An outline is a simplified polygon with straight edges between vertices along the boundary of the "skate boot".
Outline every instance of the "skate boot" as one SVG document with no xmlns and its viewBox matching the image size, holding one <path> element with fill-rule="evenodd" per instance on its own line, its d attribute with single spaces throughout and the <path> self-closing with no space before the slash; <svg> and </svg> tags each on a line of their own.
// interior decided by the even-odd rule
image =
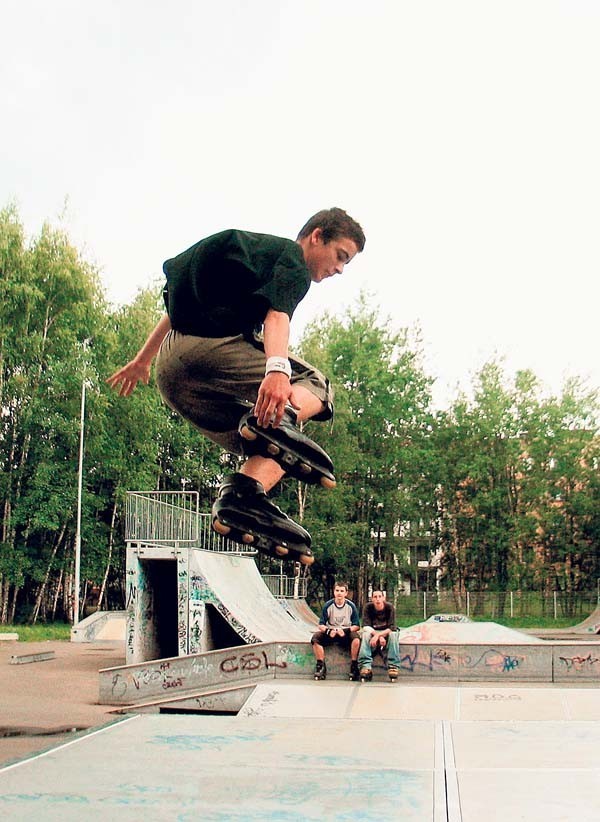
<svg viewBox="0 0 600 822">
<path fill-rule="evenodd" d="M 280 559 L 287 558 L 309 566 L 315 560 L 310 548 L 311 538 L 308 532 L 290 518 L 268 499 L 261 483 L 241 473 L 236 473 L 226 479 L 221 486 L 212 508 L 212 526 L 216 532 L 244 545 L 250 545 L 257 550 Z"/>
<path fill-rule="evenodd" d="M 399 670 L 395 667 L 389 667 L 387 673 L 388 671 L 388 675 L 390 682 L 395 682 L 397 679 L 399 674 Z"/>
<path fill-rule="evenodd" d="M 360 673 L 357 661 L 353 660 L 352 659 L 351 663 L 349 675 L 349 681 L 359 681 L 360 677 Z"/>
<path fill-rule="evenodd" d="M 372 669 L 368 668 L 364 668 L 360 670 L 360 678 L 361 682 L 368 682 L 372 681 Z"/>
<path fill-rule="evenodd" d="M 244 453 L 248 456 L 258 454 L 275 460 L 290 476 L 310 484 L 320 484 L 327 489 L 335 487 L 336 481 L 333 472 L 333 465 L 328 455 L 319 445 L 303 434 L 296 424 L 296 414 L 291 408 L 287 408 L 278 428 L 271 427 L 265 428 L 258 426 L 256 417 L 250 412 L 244 415 L 240 421 L 238 429 L 243 441 Z"/>
<path fill-rule="evenodd" d="M 324 661 L 317 660 L 314 673 L 314 677 L 315 681 L 321 681 L 326 679 L 327 673 L 326 665 Z"/>
</svg>

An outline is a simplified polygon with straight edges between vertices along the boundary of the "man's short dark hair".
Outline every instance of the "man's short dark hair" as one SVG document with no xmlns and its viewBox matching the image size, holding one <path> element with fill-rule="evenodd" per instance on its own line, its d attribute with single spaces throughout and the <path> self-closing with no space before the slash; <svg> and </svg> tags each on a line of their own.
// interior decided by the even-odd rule
<svg viewBox="0 0 600 822">
<path fill-rule="evenodd" d="M 311 217 L 299 232 L 297 239 L 299 240 L 309 236 L 317 228 L 321 228 L 324 243 L 341 238 L 348 238 L 355 242 L 359 252 L 363 251 L 366 240 L 365 235 L 360 225 L 354 220 L 342 209 L 334 207 L 320 211 Z"/>
</svg>

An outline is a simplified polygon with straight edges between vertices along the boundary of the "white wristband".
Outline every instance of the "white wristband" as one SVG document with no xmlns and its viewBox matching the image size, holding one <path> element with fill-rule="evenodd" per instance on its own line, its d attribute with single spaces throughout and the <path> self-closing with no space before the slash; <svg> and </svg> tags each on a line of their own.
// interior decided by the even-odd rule
<svg viewBox="0 0 600 822">
<path fill-rule="evenodd" d="M 266 363 L 265 376 L 272 372 L 280 372 L 285 374 L 290 379 L 292 372 L 290 363 L 287 358 L 276 356 L 272 356 L 267 359 Z"/>
</svg>

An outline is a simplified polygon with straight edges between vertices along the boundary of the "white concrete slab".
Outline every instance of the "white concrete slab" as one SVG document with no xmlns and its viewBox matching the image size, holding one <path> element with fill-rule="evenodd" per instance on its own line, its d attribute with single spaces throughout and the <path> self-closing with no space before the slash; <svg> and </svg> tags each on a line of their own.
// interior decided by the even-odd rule
<svg viewBox="0 0 600 822">
<path fill-rule="evenodd" d="M 535 822 L 597 822 L 600 818 L 600 768 L 597 754 L 600 747 L 600 723 L 544 722 L 474 723 L 464 722 L 451 725 L 463 822 L 507 820 L 525 820 Z"/>
<path fill-rule="evenodd" d="M 239 714 L 246 716 L 281 717 L 319 717 L 361 719 L 422 720 L 436 721 L 455 720 L 488 722 L 499 721 L 519 721 L 600 720 L 600 689 L 572 689 L 556 687 L 498 687 L 487 685 L 473 687 L 404 685 L 396 683 L 303 682 L 295 680 L 276 680 L 259 684 Z"/>
<path fill-rule="evenodd" d="M 516 769 L 512 771 L 479 771 L 459 774 L 461 811 L 463 822 L 534 822 L 597 822 L 600 818 L 600 806 L 598 786 L 598 771 L 573 773 L 555 772 Z"/>
<path fill-rule="evenodd" d="M 518 688 L 485 688 L 483 689 L 466 689 L 461 691 L 459 717 L 463 720 L 493 721 L 498 720 L 523 720 L 521 721 L 567 719 L 562 691 L 558 689 Z"/>
<path fill-rule="evenodd" d="M 409 686 L 388 683 L 288 682 L 260 683 L 242 712 L 236 717 L 196 715 L 144 715 L 85 736 L 28 761 L 0 770 L 0 819 L 89 820 L 195 820 L 199 819 L 297 822 L 399 819 L 417 822 L 494 822 L 508 819 L 529 822 L 597 822 L 600 818 L 600 720 L 587 717 L 598 715 L 597 689 L 536 688 Z"/>
<path fill-rule="evenodd" d="M 240 715 L 246 717 L 278 717 L 335 718 L 348 717 L 350 705 L 354 697 L 354 689 L 342 683 L 327 683 L 301 684 L 290 682 L 279 685 L 272 681 L 257 686 L 253 694 L 240 711 Z"/>
<path fill-rule="evenodd" d="M 46 820 L 116 819 L 123 820 L 196 820 L 204 815 L 212 820 L 375 820 L 379 822 L 393 811 L 394 817 L 415 822 L 433 819 L 434 778 L 433 727 L 415 723 L 410 735 L 420 742 L 416 746 L 397 740 L 397 728 L 380 723 L 349 723 L 344 720 L 319 721 L 175 716 L 145 716 L 15 768 L 0 771 L 0 814 L 6 819 L 42 818 Z"/>
<path fill-rule="evenodd" d="M 549 769 L 559 771 L 563 769 L 569 772 L 582 769 L 600 769 L 598 754 L 600 747 L 600 723 L 551 721 L 547 722 L 492 722 L 484 723 L 463 721 L 453 724 L 453 737 L 457 769 L 467 771 L 481 768 L 492 769 Z"/>
<path fill-rule="evenodd" d="M 600 688 L 594 688 L 592 689 L 566 689 L 561 692 L 565 709 L 565 718 L 572 720 L 583 720 L 600 721 Z"/>
<path fill-rule="evenodd" d="M 416 686 L 406 687 L 397 684 L 385 683 L 366 683 L 359 687 L 350 715 L 354 719 L 379 718 L 405 720 L 434 720 L 455 718 L 457 709 L 457 688 L 428 688 Z"/>
</svg>

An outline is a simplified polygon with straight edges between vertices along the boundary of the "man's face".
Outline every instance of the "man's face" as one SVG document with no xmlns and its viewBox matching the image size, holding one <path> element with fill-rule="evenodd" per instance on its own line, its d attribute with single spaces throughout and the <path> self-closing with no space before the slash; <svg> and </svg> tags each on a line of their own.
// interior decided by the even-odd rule
<svg viewBox="0 0 600 822">
<path fill-rule="evenodd" d="M 341 274 L 345 266 L 358 252 L 358 247 L 353 240 L 343 237 L 332 240 L 327 243 L 323 241 L 321 229 L 317 228 L 312 233 L 303 247 L 305 260 L 311 276 L 312 281 L 318 283 L 336 274 Z"/>
<path fill-rule="evenodd" d="M 338 603 L 345 599 L 347 592 L 345 587 L 341 586 L 334 586 L 334 598 Z"/>
<path fill-rule="evenodd" d="M 384 606 L 385 600 L 384 593 L 377 591 L 372 594 L 372 601 L 377 611 L 378 610 L 382 610 Z"/>
</svg>

